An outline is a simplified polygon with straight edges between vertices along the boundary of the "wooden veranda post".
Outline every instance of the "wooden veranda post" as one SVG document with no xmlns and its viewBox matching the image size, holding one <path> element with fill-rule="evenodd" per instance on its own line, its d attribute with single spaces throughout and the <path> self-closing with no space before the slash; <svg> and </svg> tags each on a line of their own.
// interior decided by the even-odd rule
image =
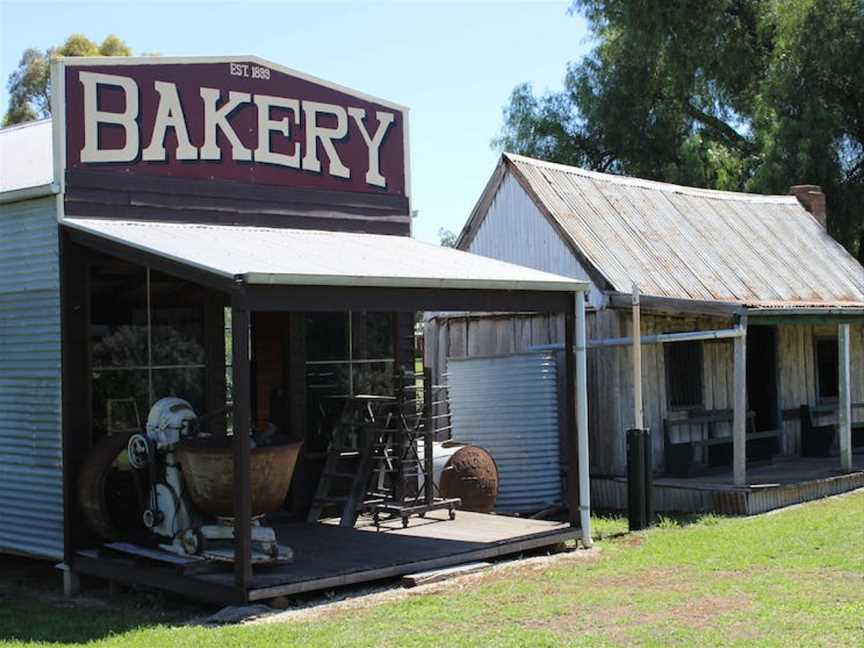
<svg viewBox="0 0 864 648">
<path fill-rule="evenodd" d="M 566 415 L 565 419 L 567 444 L 567 488 L 569 517 L 571 525 L 575 527 L 579 522 L 579 486 L 578 463 L 577 426 L 576 396 L 574 351 L 575 345 L 575 308 L 570 308 L 564 313 L 565 333 L 564 358 L 565 362 L 565 397 Z"/>
<path fill-rule="evenodd" d="M 851 472 L 852 468 L 851 435 L 851 396 L 850 373 L 850 324 L 838 324 L 838 362 L 839 374 L 838 435 L 841 467 L 842 471 Z"/>
<path fill-rule="evenodd" d="M 747 417 L 746 386 L 746 336 L 747 324 L 746 315 L 741 315 L 739 323 L 741 334 L 734 338 L 734 384 L 733 431 L 733 471 L 734 485 L 739 486 L 746 485 L 746 421 Z"/>
<path fill-rule="evenodd" d="M 632 288 L 632 328 L 633 374 L 634 396 L 634 423 L 633 428 L 642 430 L 644 426 L 644 415 L 642 389 L 642 367 L 641 334 L 640 292 L 637 284 L 633 283 Z"/>
<path fill-rule="evenodd" d="M 233 403 L 234 536 L 235 586 L 242 591 L 244 599 L 252 582 L 251 547 L 251 502 L 250 479 L 250 422 L 251 416 L 250 403 L 251 391 L 249 350 L 250 346 L 250 315 L 245 301 L 240 294 L 232 296 L 232 355 Z"/>
<path fill-rule="evenodd" d="M 589 445 L 587 379 L 587 333 L 585 305 L 585 292 L 579 291 L 575 297 L 575 356 L 576 420 L 576 430 L 578 446 L 580 525 L 582 543 L 585 548 L 589 548 L 593 545 L 591 529 L 590 504 Z"/>
</svg>

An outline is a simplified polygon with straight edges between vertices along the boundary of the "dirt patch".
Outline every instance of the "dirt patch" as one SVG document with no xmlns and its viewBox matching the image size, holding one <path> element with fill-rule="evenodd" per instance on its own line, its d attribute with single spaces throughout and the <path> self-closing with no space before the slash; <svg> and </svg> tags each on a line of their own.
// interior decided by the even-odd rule
<svg viewBox="0 0 864 648">
<path fill-rule="evenodd" d="M 666 592 L 689 592 L 695 590 L 689 579 L 690 574 L 684 569 L 661 569 L 657 568 L 642 570 L 635 573 L 621 574 L 611 574 L 599 575 L 592 578 L 591 587 L 598 589 L 637 589 L 641 591 Z"/>
<path fill-rule="evenodd" d="M 596 634 L 615 642 L 627 643 L 633 640 L 633 633 L 654 626 L 661 628 L 670 623 L 692 630 L 703 630 L 718 627 L 721 623 L 736 638 L 746 639 L 747 626 L 736 629 L 720 619 L 725 615 L 750 609 L 752 602 L 745 594 L 719 595 L 710 593 L 710 583 L 705 582 L 706 576 L 685 568 L 648 568 L 635 573 L 621 574 L 594 574 L 585 585 L 593 591 L 603 591 L 613 603 L 587 604 L 583 602 L 569 603 L 559 615 L 525 622 L 524 627 L 570 637 L 575 635 Z M 740 574 L 729 572 L 707 576 L 710 581 L 740 578 Z M 658 601 L 669 600 L 667 607 L 658 608 Z"/>
<path fill-rule="evenodd" d="M 718 626 L 720 617 L 730 613 L 745 611 L 752 607 L 749 598 L 738 596 L 692 596 L 681 604 L 671 605 L 664 610 L 644 609 L 633 603 L 629 603 L 596 609 L 575 605 L 565 614 L 524 624 L 527 628 L 548 631 L 558 635 L 571 637 L 575 635 L 598 634 L 616 643 L 627 643 L 634 631 L 653 626 L 661 626 L 671 621 L 688 629 L 703 630 Z M 638 589 L 643 590 L 641 580 Z"/>
<path fill-rule="evenodd" d="M 502 580 L 509 580 L 521 574 L 527 575 L 545 571 L 553 567 L 596 560 L 600 554 L 600 549 L 595 547 L 589 550 L 575 550 L 552 555 L 501 561 L 494 564 L 491 570 L 463 576 L 437 583 L 406 589 L 392 585 L 365 588 L 348 592 L 341 595 L 325 595 L 300 604 L 296 608 L 277 612 L 248 622 L 253 624 L 310 621 L 326 615 L 330 618 L 336 613 L 370 609 L 382 604 L 422 596 L 449 594 Z"/>
</svg>

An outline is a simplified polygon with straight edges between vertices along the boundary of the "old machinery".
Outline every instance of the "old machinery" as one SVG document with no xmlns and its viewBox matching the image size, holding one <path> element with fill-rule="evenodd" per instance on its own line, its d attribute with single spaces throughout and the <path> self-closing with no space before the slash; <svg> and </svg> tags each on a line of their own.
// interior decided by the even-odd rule
<svg viewBox="0 0 864 648">
<path fill-rule="evenodd" d="M 233 470 L 230 439 L 198 434 L 198 418 L 188 402 L 175 396 L 158 400 L 149 411 L 145 434 L 131 435 L 127 445 L 129 464 L 134 468 L 148 471 L 149 489 L 146 507 L 142 514 L 143 524 L 160 539 L 160 548 L 180 554 L 199 555 L 213 559 L 229 561 L 233 559 Z M 278 508 L 286 496 L 300 444 L 254 449 L 252 474 L 260 477 L 253 485 L 253 514 L 252 539 L 255 562 L 286 562 L 292 559 L 291 549 L 278 543 L 274 529 L 261 524 L 261 516 Z M 264 490 L 268 494 L 263 501 L 254 495 Z"/>
<path fill-rule="evenodd" d="M 234 490 L 232 436 L 202 434 L 199 428 L 200 419 L 187 401 L 173 396 L 157 401 L 150 410 L 144 431 L 107 434 L 93 447 L 82 469 L 79 481 L 79 502 L 91 529 L 107 541 L 140 540 L 142 532 L 148 537 L 142 541 L 173 553 L 229 562 L 233 560 L 234 521 L 233 498 Z M 251 454 L 252 538 L 253 561 L 257 563 L 288 562 L 292 557 L 291 548 L 279 544 L 274 530 L 262 523 L 263 515 L 280 509 L 287 494 L 301 442 L 287 443 L 276 437 L 254 442 Z M 136 503 L 140 513 L 137 534 L 125 526 L 116 524 L 108 494 L 109 475 L 119 473 L 132 476 Z M 125 509 L 132 512 L 131 501 L 127 496 Z"/>
</svg>

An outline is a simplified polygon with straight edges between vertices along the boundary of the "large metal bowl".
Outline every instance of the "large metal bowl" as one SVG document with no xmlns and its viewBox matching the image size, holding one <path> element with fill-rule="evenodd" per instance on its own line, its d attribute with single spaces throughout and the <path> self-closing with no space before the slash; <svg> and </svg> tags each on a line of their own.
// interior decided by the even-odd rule
<svg viewBox="0 0 864 648">
<path fill-rule="evenodd" d="M 177 459 L 181 465 L 185 482 L 190 497 L 197 510 L 214 516 L 234 517 L 233 451 L 230 444 L 216 445 L 195 442 L 181 444 L 177 450 Z M 250 454 L 250 470 L 251 506 L 253 516 L 274 512 L 282 507 L 288 492 L 302 441 L 297 441 L 270 446 L 254 448 Z"/>
</svg>

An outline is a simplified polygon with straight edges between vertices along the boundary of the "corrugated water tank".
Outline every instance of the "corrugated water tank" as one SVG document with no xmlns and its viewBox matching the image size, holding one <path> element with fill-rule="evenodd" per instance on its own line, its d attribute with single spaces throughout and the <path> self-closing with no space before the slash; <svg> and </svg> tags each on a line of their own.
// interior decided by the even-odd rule
<svg viewBox="0 0 864 648">
<path fill-rule="evenodd" d="M 486 449 L 493 457 L 499 469 L 499 493 L 495 508 L 497 512 L 516 513 L 535 512 L 561 502 L 558 384 L 556 359 L 554 353 L 525 353 L 448 360 L 447 378 L 454 440 L 479 446 Z"/>
</svg>

